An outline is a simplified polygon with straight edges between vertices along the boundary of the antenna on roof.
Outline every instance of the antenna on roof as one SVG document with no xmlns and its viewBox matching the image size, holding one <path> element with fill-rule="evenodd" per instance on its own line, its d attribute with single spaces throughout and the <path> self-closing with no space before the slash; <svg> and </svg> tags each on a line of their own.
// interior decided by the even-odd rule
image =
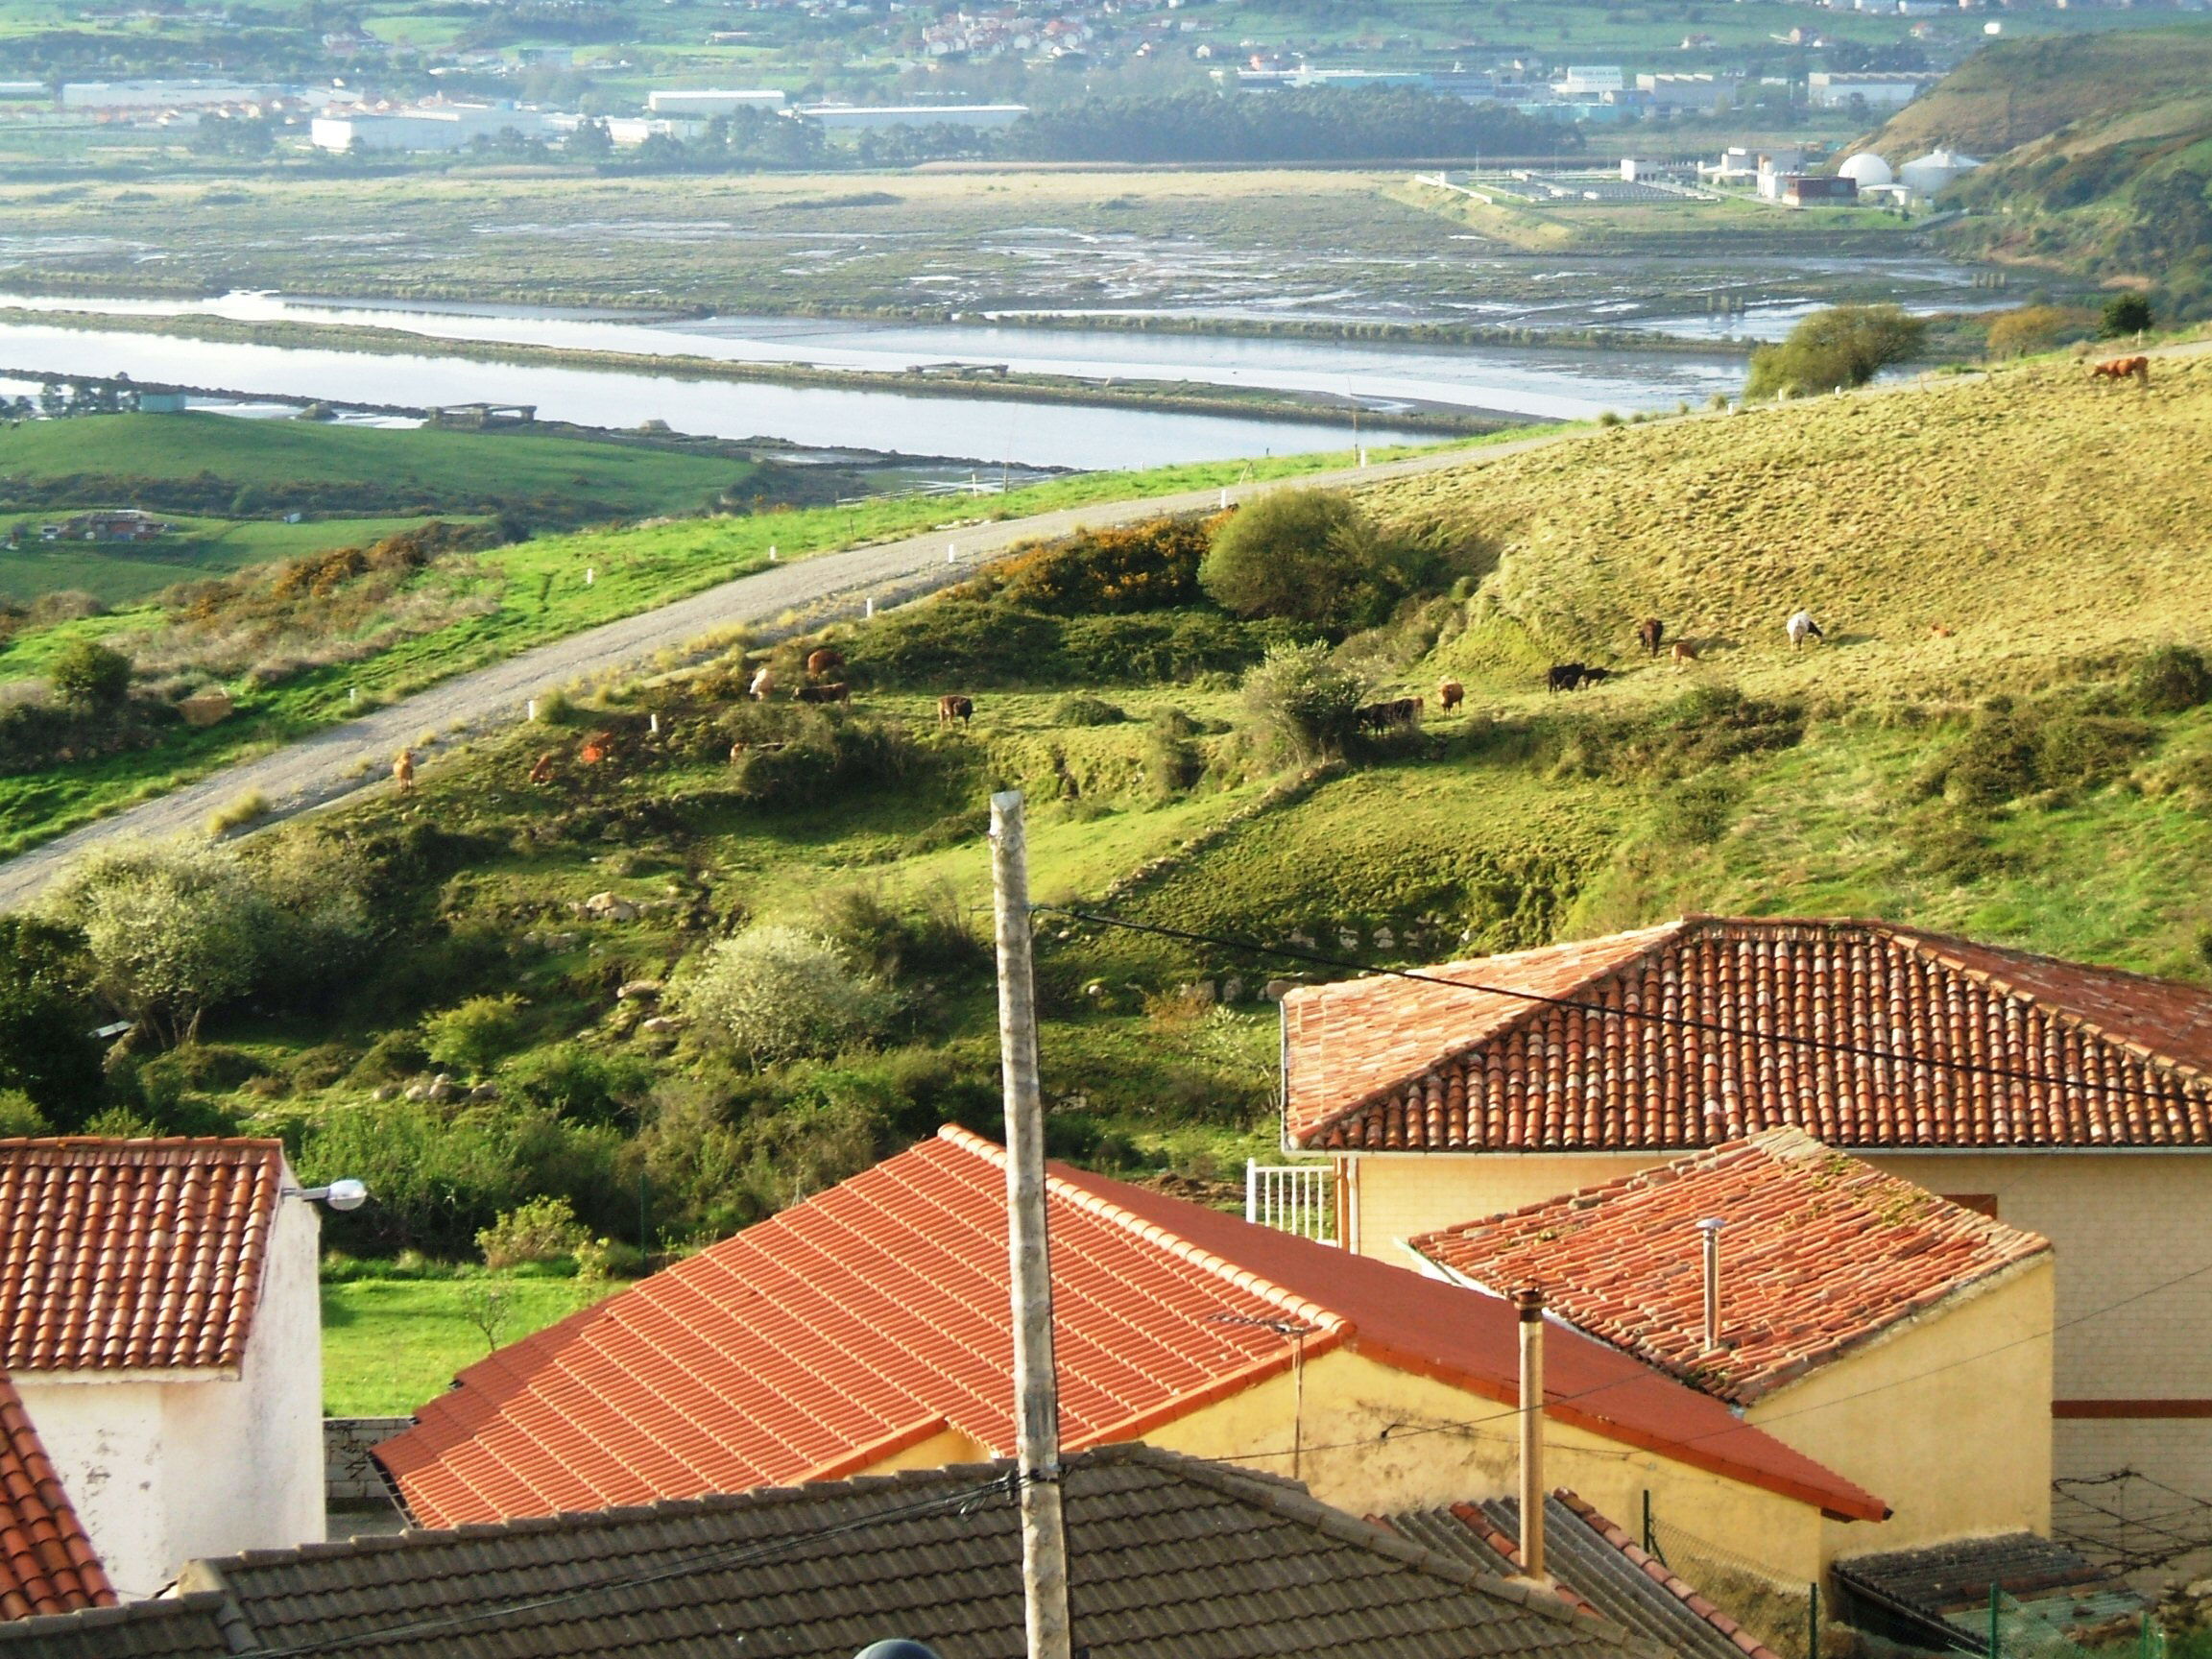
<svg viewBox="0 0 2212 1659">
<path fill-rule="evenodd" d="M 1005 1119 L 1010 1284 L 1027 1659 L 1070 1659 L 1070 1641 L 1044 1163 L 1044 1130 L 1040 1090 L 1022 794 L 1006 790 L 991 796 L 997 948 Z"/>
</svg>

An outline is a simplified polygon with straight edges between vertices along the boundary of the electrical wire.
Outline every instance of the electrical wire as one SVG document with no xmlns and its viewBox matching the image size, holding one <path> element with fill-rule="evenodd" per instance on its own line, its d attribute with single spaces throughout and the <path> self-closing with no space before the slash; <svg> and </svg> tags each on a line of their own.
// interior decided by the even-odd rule
<svg viewBox="0 0 2212 1659">
<path fill-rule="evenodd" d="M 2185 1090 L 2151 1090 L 1970 1060 L 1885 1048 L 1826 1038 L 1755 1028 L 1688 1016 L 1609 1005 L 1574 997 L 1544 994 L 1509 986 L 1361 962 L 1301 948 L 1215 935 L 1056 905 L 1033 904 L 1030 909 L 1101 926 L 1375 976 L 1384 976 L 1624 1021 L 1890 1064 L 1921 1067 L 2018 1082 L 2090 1091 L 2103 1095 L 2130 1097 L 2171 1106 L 2190 1099 Z"/>
<path fill-rule="evenodd" d="M 447 1615 L 335 1635 L 283 1647 L 254 1648 L 257 1659 L 294 1659 L 369 1645 L 427 1636 L 487 1621 L 515 1618 L 608 1593 L 638 1588 L 679 1577 L 760 1564 L 804 1546 L 891 1524 L 945 1512 L 969 1512 L 992 1496 L 1012 1496 L 1029 1477 L 1015 1469 L 1002 1478 L 832 1526 L 746 1545 L 725 1547 L 651 1569 L 519 1600 L 493 1603 Z"/>
</svg>

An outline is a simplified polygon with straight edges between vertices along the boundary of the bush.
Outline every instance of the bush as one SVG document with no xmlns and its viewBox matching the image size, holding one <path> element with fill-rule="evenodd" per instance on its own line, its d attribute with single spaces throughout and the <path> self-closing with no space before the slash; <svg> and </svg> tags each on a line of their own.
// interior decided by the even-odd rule
<svg viewBox="0 0 2212 1659">
<path fill-rule="evenodd" d="M 2128 696 L 2135 707 L 2148 713 L 2179 712 L 2212 701 L 2212 673 L 2200 651 L 2183 645 L 2167 645 L 2151 652 L 2137 664 L 2128 681 Z"/>
<path fill-rule="evenodd" d="M 728 1042 L 754 1067 L 793 1058 L 828 1056 L 846 1046 L 870 1043 L 883 1032 L 897 1007 L 897 997 L 874 978 L 853 971 L 830 942 L 792 926 L 756 926 L 710 948 L 701 968 L 682 992 L 682 1007 L 701 1023 Z"/>
<path fill-rule="evenodd" d="M 64 646 L 55 657 L 47 674 L 57 698 L 78 709 L 109 709 L 121 705 L 128 695 L 132 672 L 132 661 L 122 653 L 88 639 L 77 639 Z"/>
<path fill-rule="evenodd" d="M 1339 756 L 1355 733 L 1357 709 L 1366 701 L 1369 686 L 1360 675 L 1336 663 L 1326 646 L 1314 644 L 1271 650 L 1262 663 L 1246 674 L 1242 689 L 1246 714 L 1261 734 L 1264 747 L 1278 758 L 1300 762 Z"/>
<path fill-rule="evenodd" d="M 2150 301 L 2139 294 L 2124 293 L 2113 296 L 2103 307 L 2098 329 L 2100 338 L 2110 339 L 2133 335 L 2150 330 L 2154 325 L 2154 316 Z"/>
<path fill-rule="evenodd" d="M 1145 774 L 1157 798 L 1170 800 L 1192 787 L 1205 773 L 1205 756 L 1195 740 L 1201 729 L 1184 709 L 1170 708 L 1156 715 L 1145 737 L 1144 759 Z"/>
<path fill-rule="evenodd" d="M 1910 316 L 1894 305 L 1845 305 L 1815 313 L 1798 324 L 1783 343 L 1755 349 L 1743 396 L 1748 399 L 1792 394 L 1815 393 L 1865 384 L 1883 368 L 1911 358 L 1921 349 L 1926 333 L 1926 322 Z"/>
<path fill-rule="evenodd" d="M 2085 327 L 2085 313 L 2053 305 L 2031 305 L 1999 316 L 1990 325 L 1985 353 L 1992 358 L 2013 357 L 2050 351 L 2071 337 L 2079 337 Z"/>
<path fill-rule="evenodd" d="M 1078 694 L 1064 698 L 1055 708 L 1053 716 L 1054 724 L 1065 727 L 1097 727 L 1121 723 L 1127 719 L 1126 711 L 1118 706 L 1091 695 Z"/>
<path fill-rule="evenodd" d="M 0 1090 L 0 1139 L 23 1137 L 42 1137 L 53 1133 L 53 1127 L 31 1097 L 21 1090 Z"/>
<path fill-rule="evenodd" d="M 510 1062 L 501 1072 L 502 1093 L 561 1118 L 589 1123 L 612 1123 L 629 1117 L 653 1084 L 652 1069 L 645 1061 L 631 1056 L 597 1052 L 570 1042 L 529 1052 Z"/>
<path fill-rule="evenodd" d="M 1080 531 L 1067 541 L 1004 562 L 986 581 L 1005 603 L 1025 610 L 1061 616 L 1112 614 L 1185 608 L 1203 600 L 1197 575 L 1218 519 L 1163 518 L 1133 526 L 1097 532 Z"/>
<path fill-rule="evenodd" d="M 451 1009 L 425 1017 L 422 1023 L 426 1050 L 433 1062 L 474 1077 L 486 1076 L 505 1057 L 524 1046 L 523 1004 L 518 996 L 477 996 Z"/>
<path fill-rule="evenodd" d="M 501 1214 L 491 1226 L 478 1232 L 474 1240 L 488 1269 L 500 1272 L 523 1263 L 548 1262 L 574 1256 L 590 1242 L 590 1234 L 577 1218 L 569 1201 L 565 1197 L 543 1196 L 531 1199 L 515 1209 Z"/>
<path fill-rule="evenodd" d="M 81 936 L 73 930 L 22 914 L 0 914 L 0 1090 L 23 1094 L 57 1128 L 74 1132 L 98 1103 L 103 1085 L 102 1047 L 90 1032 L 101 1022 L 89 990 L 93 967 Z"/>
<path fill-rule="evenodd" d="M 1384 532 L 1346 493 L 1331 491 L 1280 489 L 1241 508 L 1216 531 L 1198 577 L 1216 604 L 1238 615 L 1288 620 L 1337 633 L 1382 622 L 1405 597 L 1445 587 L 1467 565 L 1436 541 Z"/>
<path fill-rule="evenodd" d="M 99 993 L 135 1022 L 147 1022 L 173 1045 L 193 1038 L 206 1010 L 248 993 L 256 982 L 277 919 L 233 851 L 224 848 L 182 844 L 120 846 L 91 854 L 65 878 L 51 905 L 57 919 L 83 931 Z"/>
<path fill-rule="evenodd" d="M 740 704 L 724 714 L 722 728 L 732 738 L 748 745 L 736 771 L 734 788 L 740 797 L 756 805 L 777 809 L 802 808 L 900 784 L 926 759 L 905 727 L 800 704 Z"/>
</svg>

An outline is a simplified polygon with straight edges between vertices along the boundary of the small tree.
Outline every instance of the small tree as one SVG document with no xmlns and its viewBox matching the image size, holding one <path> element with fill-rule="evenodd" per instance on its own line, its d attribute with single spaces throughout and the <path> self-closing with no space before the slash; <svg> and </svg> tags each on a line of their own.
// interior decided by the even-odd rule
<svg viewBox="0 0 2212 1659">
<path fill-rule="evenodd" d="M 478 1232 L 475 1241 L 489 1270 L 503 1271 L 518 1264 L 545 1262 L 576 1255 L 591 1238 L 565 1197 L 540 1196 L 497 1216 L 493 1225 Z"/>
<path fill-rule="evenodd" d="M 132 1019 L 150 1025 L 173 1045 L 194 1039 L 205 1011 L 252 988 L 276 918 L 234 853 L 226 848 L 191 843 L 123 846 L 93 854 L 66 877 L 51 904 L 57 920 L 81 930 L 93 964 L 97 991 Z"/>
<path fill-rule="evenodd" d="M 2150 301 L 2140 294 L 2123 293 L 2112 297 L 2102 309 L 2099 327 L 2099 338 L 2113 339 L 2146 332 L 2153 326 L 2154 317 Z"/>
<path fill-rule="evenodd" d="M 1449 565 L 1429 543 L 1382 530 L 1345 493 L 1284 489 L 1245 505 L 1218 528 L 1199 569 L 1199 583 L 1215 602 L 1236 614 L 1298 620 L 1334 633 L 1383 621 L 1400 600 L 1435 580 Z"/>
<path fill-rule="evenodd" d="M 1365 702 L 1369 687 L 1361 675 L 1335 662 L 1326 645 L 1278 647 L 1245 675 L 1242 691 L 1246 712 L 1271 755 L 1288 761 L 1308 761 L 1340 755 L 1355 731 L 1357 709 Z"/>
<path fill-rule="evenodd" d="M 1994 359 L 2020 356 L 2048 351 L 2059 345 L 2070 333 L 2078 333 L 2085 321 L 2084 314 L 2051 305 L 2032 305 L 2003 314 L 1992 323 L 1987 339 L 1987 356 Z"/>
<path fill-rule="evenodd" d="M 49 681 L 57 696 L 73 708 L 88 710 L 109 709 L 120 705 L 128 695 L 132 670 L 131 660 L 121 653 L 86 638 L 71 641 L 57 654 L 49 670 Z"/>
<path fill-rule="evenodd" d="M 90 1033 L 100 1022 L 89 992 L 91 962 L 79 934 L 32 916 L 0 915 L 0 1091 L 21 1092 L 58 1127 L 74 1131 L 98 1105 L 103 1083 L 101 1044 Z"/>
<path fill-rule="evenodd" d="M 522 999 L 510 994 L 502 997 L 478 996 L 453 1008 L 426 1017 L 423 1023 L 426 1049 L 434 1063 L 481 1078 L 523 1045 Z"/>
<path fill-rule="evenodd" d="M 793 926 L 756 926 L 714 946 L 682 996 L 683 1006 L 695 1020 L 729 1040 L 754 1065 L 835 1053 L 840 1048 L 874 1040 L 886 1026 L 897 1006 L 897 996 L 875 979 L 854 972 L 829 942 Z"/>
<path fill-rule="evenodd" d="M 1800 322 L 1783 343 L 1759 348 L 1753 354 L 1744 397 L 1752 399 L 1781 395 L 1815 393 L 1863 385 L 1885 367 L 1913 357 L 1924 342 L 1927 324 L 1893 305 L 1841 305 L 1813 314 Z"/>
</svg>

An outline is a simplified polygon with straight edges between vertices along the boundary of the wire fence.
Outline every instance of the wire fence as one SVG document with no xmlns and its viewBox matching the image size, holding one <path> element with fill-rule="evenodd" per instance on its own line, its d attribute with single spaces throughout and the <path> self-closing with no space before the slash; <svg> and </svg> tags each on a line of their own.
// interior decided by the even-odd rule
<svg viewBox="0 0 2212 1659">
<path fill-rule="evenodd" d="M 2108 1596 L 2072 1594 L 2062 1598 L 2063 1613 L 2051 1602 L 2026 1603 L 1994 1586 L 1984 1629 L 1961 1631 L 1961 1647 L 1990 1655 L 1988 1659 L 2165 1659 L 2167 1644 L 2159 1625 L 2137 1599 L 2119 1592 Z M 1953 1620 L 1963 1626 L 1964 1617 Z"/>
<path fill-rule="evenodd" d="M 1789 1580 L 1768 1567 L 1654 1516 L 1647 1506 L 1645 1521 L 1645 1548 L 1784 1659 L 1817 1659 L 1817 1631 L 1824 1612 L 1816 1584 Z"/>
</svg>

